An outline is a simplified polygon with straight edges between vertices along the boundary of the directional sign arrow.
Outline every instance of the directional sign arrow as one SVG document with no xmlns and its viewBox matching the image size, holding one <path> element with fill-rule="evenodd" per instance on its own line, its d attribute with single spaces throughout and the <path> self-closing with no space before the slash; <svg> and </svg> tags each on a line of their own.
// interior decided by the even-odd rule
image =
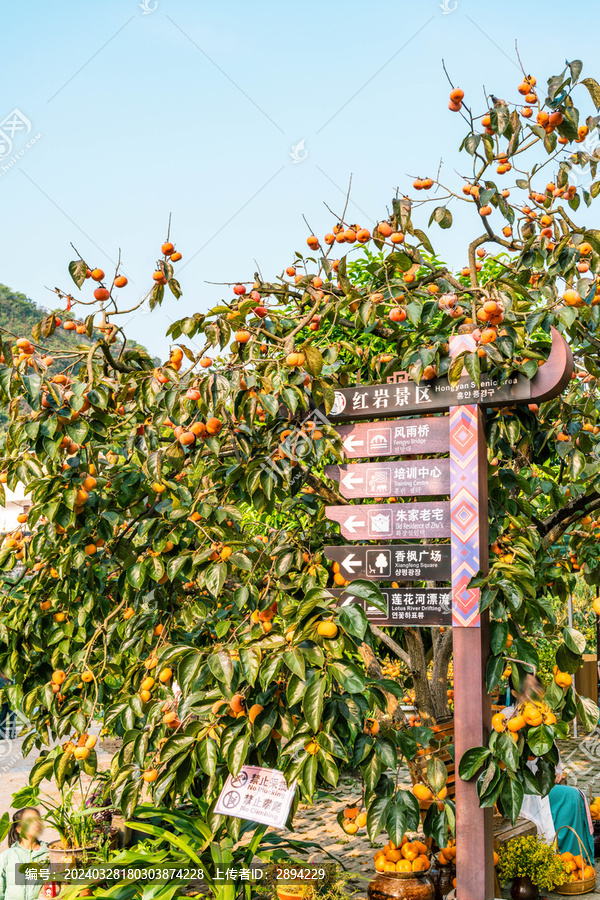
<svg viewBox="0 0 600 900">
<path fill-rule="evenodd" d="M 358 530 L 363 530 L 366 526 L 367 522 L 364 518 L 359 520 L 356 516 L 352 515 L 346 519 L 344 524 L 346 529 L 352 533 L 354 533 Z"/>
<path fill-rule="evenodd" d="M 347 475 L 342 475 L 341 480 L 341 484 L 348 488 L 352 489 L 356 485 L 363 484 L 364 480 L 363 476 L 353 472 L 349 471 Z"/>
<path fill-rule="evenodd" d="M 326 518 L 339 522 L 341 533 L 347 537 L 359 539 L 371 539 L 448 537 L 450 533 L 450 509 L 448 500 L 439 502 L 419 502 L 411 503 L 352 506 L 326 506 Z"/>
<path fill-rule="evenodd" d="M 325 476 L 339 481 L 342 495 L 349 498 L 434 496 L 450 494 L 450 462 L 448 458 L 441 459 L 422 459 L 411 461 L 364 463 L 345 465 L 329 465 L 325 467 Z"/>
<path fill-rule="evenodd" d="M 359 448 L 363 448 L 365 444 L 365 440 L 360 440 L 351 433 L 346 438 L 343 442 L 343 447 L 347 454 L 348 455 L 352 455 L 354 451 Z"/>
<path fill-rule="evenodd" d="M 350 552 L 340 563 L 340 567 L 346 570 L 352 574 L 354 574 L 354 571 L 362 566 L 362 561 L 355 558 L 354 554 Z"/>
<path fill-rule="evenodd" d="M 451 571 L 451 551 L 450 544 L 396 544 L 326 546 L 323 551 L 326 558 L 338 563 L 342 574 L 348 573 L 354 577 L 374 581 L 446 581 L 450 579 Z"/>
</svg>

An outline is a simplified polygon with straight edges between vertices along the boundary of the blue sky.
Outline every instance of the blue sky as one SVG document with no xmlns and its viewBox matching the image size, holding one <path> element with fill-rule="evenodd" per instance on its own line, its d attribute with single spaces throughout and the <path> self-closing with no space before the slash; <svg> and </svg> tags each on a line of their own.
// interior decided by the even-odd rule
<svg viewBox="0 0 600 900">
<path fill-rule="evenodd" d="M 448 181 L 468 170 L 457 154 L 465 123 L 447 110 L 448 84 L 440 63 L 443 57 L 452 78 L 483 113 L 483 90 L 515 99 L 520 75 L 514 52 L 515 38 L 526 68 L 541 81 L 562 68 L 565 59 L 583 58 L 586 74 L 596 75 L 595 3 L 581 0 L 567 27 L 560 27 L 565 6 L 553 0 L 497 3 L 467 0 L 381 0 L 377 3 L 269 0 L 208 3 L 189 0 L 145 0 L 148 12 L 135 0 L 104 0 L 100 3 L 23 1 L 3 8 L 2 97 L 0 121 L 17 109 L 31 124 L 15 134 L 11 154 L 0 160 L 0 206 L 1 210 L 0 281 L 45 305 L 54 305 L 47 287 L 71 287 L 67 269 L 73 243 L 89 263 L 110 271 L 120 249 L 130 284 L 122 294 L 131 305 L 145 293 L 172 212 L 172 236 L 184 257 L 178 269 L 184 295 L 151 315 L 138 313 L 126 327 L 129 334 L 163 357 L 169 344 L 164 335 L 170 321 L 207 308 L 231 290 L 208 283 L 250 279 L 258 263 L 264 278 L 274 278 L 304 245 L 308 231 L 301 214 L 319 235 L 329 230 L 335 221 L 324 204 L 339 212 L 352 174 L 350 220 L 369 227 L 383 215 L 397 186 L 407 191 L 414 176 L 435 175 L 441 158 Z M 459 212 L 455 229 L 439 233 L 439 251 L 456 266 L 465 263 L 467 219 Z M 24 149 L 6 172 L 2 167 Z"/>
</svg>

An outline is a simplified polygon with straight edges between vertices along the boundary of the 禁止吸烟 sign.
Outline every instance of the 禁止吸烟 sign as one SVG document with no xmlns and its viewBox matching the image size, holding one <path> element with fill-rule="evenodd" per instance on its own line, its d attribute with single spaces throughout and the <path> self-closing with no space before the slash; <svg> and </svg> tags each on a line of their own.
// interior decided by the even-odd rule
<svg viewBox="0 0 600 900">
<path fill-rule="evenodd" d="M 282 773 L 278 770 L 253 766 L 243 766 L 238 774 L 234 776 L 230 774 L 227 779 L 215 806 L 215 813 L 244 819 L 278 828 L 285 827 L 296 789 L 296 781 L 288 785 Z"/>
</svg>

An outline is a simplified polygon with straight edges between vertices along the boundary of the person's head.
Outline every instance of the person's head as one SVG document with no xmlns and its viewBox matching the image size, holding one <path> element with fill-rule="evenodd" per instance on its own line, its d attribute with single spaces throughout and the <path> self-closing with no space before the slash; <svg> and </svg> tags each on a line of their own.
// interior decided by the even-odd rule
<svg viewBox="0 0 600 900">
<path fill-rule="evenodd" d="M 18 810 L 14 813 L 11 827 L 8 834 L 8 845 L 11 846 L 16 841 L 37 839 L 41 835 L 43 828 L 43 821 L 37 808 L 23 808 Z"/>
</svg>

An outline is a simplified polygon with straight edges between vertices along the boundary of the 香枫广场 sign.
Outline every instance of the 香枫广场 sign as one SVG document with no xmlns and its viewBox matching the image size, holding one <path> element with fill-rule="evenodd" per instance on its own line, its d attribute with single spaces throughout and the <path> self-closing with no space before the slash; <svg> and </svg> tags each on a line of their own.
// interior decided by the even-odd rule
<svg viewBox="0 0 600 900">
<path fill-rule="evenodd" d="M 364 579 L 378 581 L 417 581 L 424 580 L 445 581 L 450 579 L 451 571 L 451 553 L 450 544 L 404 544 L 400 545 L 325 546 L 324 551 L 325 557 L 339 564 L 341 574 L 347 579 Z"/>
</svg>

